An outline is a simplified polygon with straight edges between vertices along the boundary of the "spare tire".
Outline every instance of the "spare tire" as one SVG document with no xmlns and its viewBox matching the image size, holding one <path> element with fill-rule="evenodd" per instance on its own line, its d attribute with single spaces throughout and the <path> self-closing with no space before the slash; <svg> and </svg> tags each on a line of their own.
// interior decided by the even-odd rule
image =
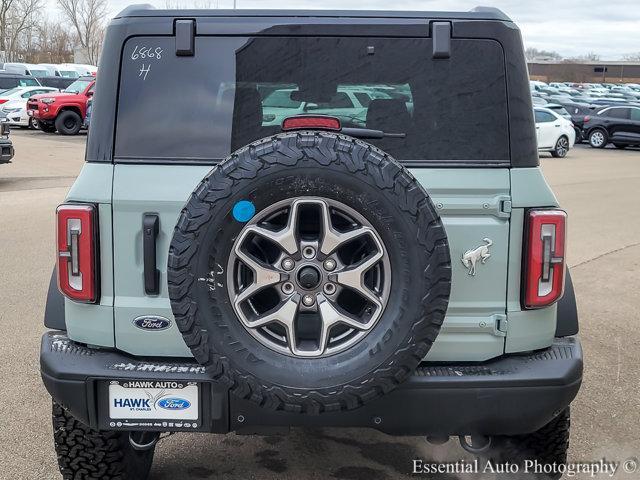
<svg viewBox="0 0 640 480">
<path fill-rule="evenodd" d="M 236 395 L 270 409 L 313 414 L 354 409 L 388 392 L 404 381 L 428 352 L 439 331 L 447 309 L 451 282 L 450 254 L 445 229 L 427 193 L 411 174 L 391 157 L 368 143 L 335 133 L 306 131 L 281 134 L 255 142 L 238 150 L 212 170 L 191 195 L 178 220 L 170 246 L 168 265 L 169 296 L 177 325 L 198 362 L 207 367 L 213 378 L 227 384 Z"/>
</svg>

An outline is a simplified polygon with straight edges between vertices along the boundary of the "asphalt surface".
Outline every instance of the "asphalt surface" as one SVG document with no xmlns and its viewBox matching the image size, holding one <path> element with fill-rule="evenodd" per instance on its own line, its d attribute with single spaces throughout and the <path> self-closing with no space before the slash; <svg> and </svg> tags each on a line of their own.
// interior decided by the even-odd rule
<svg viewBox="0 0 640 480">
<path fill-rule="evenodd" d="M 638 359 L 640 339 L 640 151 L 598 150 L 579 145 L 564 159 L 542 158 L 544 173 L 569 216 L 569 263 L 578 299 L 586 367 L 583 387 L 572 407 L 571 461 L 619 461 L 640 456 L 640 369 Z M 38 353 L 44 305 L 54 254 L 54 211 L 83 165 L 85 136 L 63 137 L 38 132 L 14 130 L 11 135 L 17 152 L 13 164 L 0 165 L 0 323 L 2 330 L 0 358 L 0 479 L 60 479 L 52 445 L 49 398 L 39 378 Z M 449 461 L 468 458 L 454 440 L 441 447 L 430 446 L 420 437 L 397 438 L 366 430 L 295 430 L 283 437 L 259 437 L 200 435 L 175 435 L 159 443 L 151 478 L 156 479 L 385 479 L 400 478 L 410 473 L 415 458 Z M 618 473 L 615 478 L 632 480 L 640 476 Z M 454 479 L 458 477 L 447 475 L 436 478 Z"/>
</svg>

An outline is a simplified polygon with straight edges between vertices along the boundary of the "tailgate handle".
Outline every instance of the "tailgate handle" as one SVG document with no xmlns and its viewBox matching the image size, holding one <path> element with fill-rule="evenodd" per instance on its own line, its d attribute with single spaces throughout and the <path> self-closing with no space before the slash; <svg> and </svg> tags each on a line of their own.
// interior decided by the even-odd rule
<svg viewBox="0 0 640 480">
<path fill-rule="evenodd" d="M 143 251 L 144 273 L 144 281 L 145 293 L 148 295 L 157 295 L 159 292 L 159 272 L 156 266 L 156 249 L 157 237 L 159 230 L 159 218 L 157 214 L 145 214 L 143 218 Z"/>
<path fill-rule="evenodd" d="M 195 52 L 195 20 L 191 19 L 179 19 L 175 21 L 175 52 L 177 56 L 194 56 Z"/>
<path fill-rule="evenodd" d="M 432 36 L 432 57 L 435 59 L 446 59 L 451 57 L 451 22 L 434 22 L 431 24 Z"/>
</svg>

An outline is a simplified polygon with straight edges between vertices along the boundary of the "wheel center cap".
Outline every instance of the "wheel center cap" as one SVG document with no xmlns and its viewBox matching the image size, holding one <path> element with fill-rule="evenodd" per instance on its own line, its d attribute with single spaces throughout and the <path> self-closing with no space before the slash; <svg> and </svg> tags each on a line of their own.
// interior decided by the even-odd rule
<svg viewBox="0 0 640 480">
<path fill-rule="evenodd" d="M 309 289 L 313 289 L 317 287 L 320 283 L 321 278 L 320 273 L 316 267 L 310 266 L 303 266 L 299 271 L 297 277 L 298 282 L 302 288 Z"/>
</svg>

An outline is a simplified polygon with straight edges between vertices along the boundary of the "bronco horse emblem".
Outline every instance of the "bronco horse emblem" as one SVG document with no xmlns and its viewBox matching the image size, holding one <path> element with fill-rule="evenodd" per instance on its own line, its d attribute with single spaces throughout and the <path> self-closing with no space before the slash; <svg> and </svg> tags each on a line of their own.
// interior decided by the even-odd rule
<svg viewBox="0 0 640 480">
<path fill-rule="evenodd" d="M 479 246 L 474 249 L 467 250 L 463 255 L 461 260 L 464 266 L 469 269 L 468 275 L 475 276 L 476 274 L 476 265 L 479 260 L 483 265 L 491 255 L 489 252 L 489 248 L 493 243 L 491 239 L 487 238 L 483 238 L 483 241 L 487 244 Z"/>
</svg>

